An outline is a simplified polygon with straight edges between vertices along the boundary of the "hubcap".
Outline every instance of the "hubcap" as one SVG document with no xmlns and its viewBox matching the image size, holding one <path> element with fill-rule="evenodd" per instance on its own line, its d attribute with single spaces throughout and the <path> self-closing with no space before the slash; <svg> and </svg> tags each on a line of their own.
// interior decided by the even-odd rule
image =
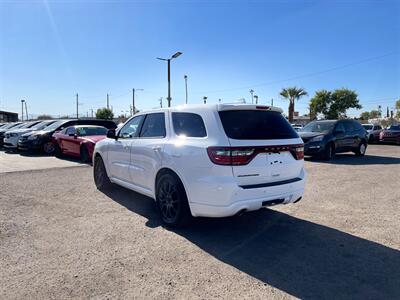
<svg viewBox="0 0 400 300">
<path fill-rule="evenodd" d="M 360 147 L 360 153 L 363 154 L 365 153 L 366 148 L 364 144 L 361 144 Z"/>
<path fill-rule="evenodd" d="M 161 212 L 165 220 L 171 222 L 175 220 L 177 216 L 179 209 L 179 205 L 180 205 L 178 196 L 178 192 L 175 185 L 167 181 L 165 181 L 160 185 L 158 197 L 159 205 Z"/>
<path fill-rule="evenodd" d="M 44 146 L 44 151 L 47 153 L 52 153 L 54 150 L 54 144 L 51 142 L 47 142 Z"/>
</svg>

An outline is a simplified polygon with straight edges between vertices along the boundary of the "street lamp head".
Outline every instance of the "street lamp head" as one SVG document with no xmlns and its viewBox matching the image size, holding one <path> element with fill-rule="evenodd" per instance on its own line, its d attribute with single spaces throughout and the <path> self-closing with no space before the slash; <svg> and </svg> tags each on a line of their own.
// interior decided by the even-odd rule
<svg viewBox="0 0 400 300">
<path fill-rule="evenodd" d="M 178 57 L 183 53 L 181 52 L 177 52 L 173 55 L 172 56 L 171 58 L 174 59 Z"/>
<path fill-rule="evenodd" d="M 167 61 L 168 59 L 157 57 L 158 60 Z"/>
<path fill-rule="evenodd" d="M 186 75 L 184 75 L 184 79 L 187 79 L 189 77 Z"/>
</svg>

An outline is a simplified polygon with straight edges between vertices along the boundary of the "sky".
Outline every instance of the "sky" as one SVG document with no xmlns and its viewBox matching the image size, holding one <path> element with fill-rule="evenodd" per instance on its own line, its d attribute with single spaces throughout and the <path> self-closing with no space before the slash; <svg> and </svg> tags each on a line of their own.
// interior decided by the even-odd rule
<svg viewBox="0 0 400 300">
<path fill-rule="evenodd" d="M 233 102 L 243 98 L 251 102 L 250 89 L 259 97 L 259 103 L 270 104 L 273 98 L 275 105 L 287 110 L 288 103 L 278 95 L 282 88 L 292 86 L 303 87 L 310 95 L 299 100 L 294 108 L 302 114 L 307 113 L 309 100 L 320 89 L 332 90 L 343 87 L 357 91 L 363 110 L 349 110 L 349 116 L 357 116 L 361 111 L 377 109 L 378 105 L 393 107 L 396 99 L 400 99 L 400 1 L 383 0 L 319 1 L 292 0 L 272 1 L 210 1 L 156 1 L 100 0 L 88 1 L 69 0 L 58 1 L 0 0 L 0 109 L 20 112 L 21 99 L 26 99 L 29 114 L 51 114 L 55 116 L 76 115 L 75 94 L 79 93 L 79 114 L 84 115 L 106 105 L 107 92 L 115 114 L 128 113 L 132 102 L 132 88 L 144 90 L 136 92 L 136 107 L 141 110 L 158 107 L 161 96 L 166 106 L 167 88 L 167 64 L 155 57 L 167 58 L 179 50 L 183 55 L 171 61 L 172 106 L 185 103 L 185 88 L 184 75 L 188 76 L 188 103 L 202 103 L 205 95 L 208 103 Z"/>
</svg>

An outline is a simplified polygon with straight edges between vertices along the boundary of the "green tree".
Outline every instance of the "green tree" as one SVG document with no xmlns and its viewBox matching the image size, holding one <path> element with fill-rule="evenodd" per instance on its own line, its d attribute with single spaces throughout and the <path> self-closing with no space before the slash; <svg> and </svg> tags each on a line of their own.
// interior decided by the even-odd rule
<svg viewBox="0 0 400 300">
<path fill-rule="evenodd" d="M 96 118 L 99 119 L 113 119 L 114 115 L 111 109 L 105 108 L 99 108 L 96 112 Z"/>
<path fill-rule="evenodd" d="M 293 117 L 295 109 L 295 100 L 298 100 L 302 97 L 308 95 L 306 91 L 302 88 L 292 87 L 288 87 L 290 88 L 283 88 L 281 92 L 280 91 L 280 95 L 289 101 L 288 114 L 288 118 L 290 123 L 294 122 L 293 121 Z"/>
<path fill-rule="evenodd" d="M 395 104 L 395 108 L 398 110 L 400 110 L 400 99 L 396 101 Z"/>
<path fill-rule="evenodd" d="M 370 119 L 370 112 L 366 111 L 364 113 L 363 111 L 360 115 L 360 117 L 362 120 L 366 120 Z"/>
<path fill-rule="evenodd" d="M 377 110 L 371 110 L 370 115 L 370 119 L 375 119 L 380 117 L 380 112 Z"/>
<path fill-rule="evenodd" d="M 326 119 L 337 119 L 341 118 L 346 117 L 346 113 L 347 109 L 352 108 L 361 109 L 362 107 L 359 103 L 358 96 L 356 92 L 348 89 L 343 88 L 341 89 L 337 89 L 332 92 L 325 90 L 321 90 L 316 92 L 315 96 L 312 98 L 310 103 L 311 111 L 316 114 L 323 114 Z"/>
</svg>

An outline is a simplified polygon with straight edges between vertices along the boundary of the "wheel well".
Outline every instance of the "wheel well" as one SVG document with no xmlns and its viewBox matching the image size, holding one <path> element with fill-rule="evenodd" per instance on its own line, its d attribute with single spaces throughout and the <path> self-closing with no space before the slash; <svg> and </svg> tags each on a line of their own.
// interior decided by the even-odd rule
<svg viewBox="0 0 400 300">
<path fill-rule="evenodd" d="M 177 173 L 172 170 L 168 168 L 163 168 L 159 170 L 156 176 L 154 184 L 154 195 L 156 196 L 157 187 L 158 181 L 164 174 L 170 174 L 174 176 L 180 181 L 186 192 L 186 190 L 182 181 L 178 175 Z"/>
</svg>

